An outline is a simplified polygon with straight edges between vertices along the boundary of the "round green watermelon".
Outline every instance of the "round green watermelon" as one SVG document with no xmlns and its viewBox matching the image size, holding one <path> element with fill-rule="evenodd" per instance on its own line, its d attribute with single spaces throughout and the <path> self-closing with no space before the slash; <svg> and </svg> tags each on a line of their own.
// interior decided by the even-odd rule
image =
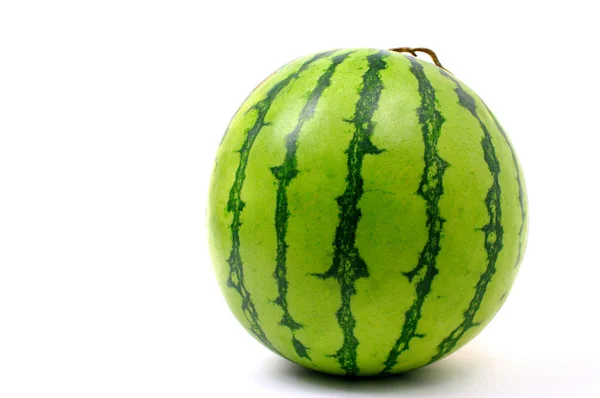
<svg viewBox="0 0 600 398">
<path fill-rule="evenodd" d="M 255 89 L 234 116 L 219 147 L 210 186 L 208 214 L 209 245 L 218 281 L 230 309 L 242 325 L 260 342 L 274 352 L 300 365 L 325 373 L 360 376 L 398 373 L 421 367 L 445 357 L 472 339 L 487 325 L 506 299 L 523 257 L 527 236 L 527 203 L 523 174 L 515 152 L 501 125 L 479 96 L 446 70 L 407 54 L 373 49 L 342 49 L 309 55 L 283 66 Z"/>
</svg>

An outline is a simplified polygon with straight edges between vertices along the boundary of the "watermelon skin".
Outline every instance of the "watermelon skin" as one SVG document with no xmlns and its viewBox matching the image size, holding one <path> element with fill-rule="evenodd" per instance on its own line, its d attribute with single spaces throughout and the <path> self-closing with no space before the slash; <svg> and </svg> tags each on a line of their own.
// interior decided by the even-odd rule
<svg viewBox="0 0 600 398">
<path fill-rule="evenodd" d="M 256 339 L 274 352 L 298 364 L 325 373 L 362 376 L 399 373 L 427 365 L 450 354 L 476 336 L 496 314 L 510 290 L 526 248 L 528 205 L 523 174 L 516 154 L 499 122 L 479 97 L 463 83 L 444 70 L 408 55 L 373 49 L 341 49 L 309 55 L 284 66 L 258 86 L 235 114 L 219 147 L 211 181 L 208 211 L 209 245 L 218 283 L 233 314 Z"/>
</svg>

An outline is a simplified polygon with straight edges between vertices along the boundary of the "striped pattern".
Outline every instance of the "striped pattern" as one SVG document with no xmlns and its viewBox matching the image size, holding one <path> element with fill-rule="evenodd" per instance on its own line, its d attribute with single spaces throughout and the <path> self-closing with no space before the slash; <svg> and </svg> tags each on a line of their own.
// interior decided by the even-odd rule
<svg viewBox="0 0 600 398">
<path fill-rule="evenodd" d="M 382 151 L 373 144 L 371 140 L 374 130 L 373 115 L 377 108 L 383 85 L 381 80 L 380 71 L 386 68 L 385 58 L 388 56 L 387 52 L 381 51 L 367 56 L 368 68 L 364 75 L 360 92 L 360 97 L 356 105 L 354 116 L 347 121 L 353 125 L 354 133 L 347 150 L 347 163 L 348 173 L 346 178 L 347 184 L 343 194 L 336 199 L 339 207 L 339 223 L 335 233 L 333 263 L 327 272 L 318 276 L 323 279 L 334 278 L 339 283 L 341 295 L 341 305 L 336 314 L 339 325 L 343 332 L 343 346 L 333 355 L 347 375 L 355 375 L 360 371 L 357 362 L 357 347 L 359 343 L 354 333 L 355 321 L 351 308 L 351 298 L 356 292 L 355 283 L 360 278 L 365 278 L 369 276 L 367 265 L 361 257 L 356 246 L 356 233 L 361 216 L 361 210 L 357 207 L 364 190 L 364 182 L 361 173 L 363 161 L 366 155 L 377 155 Z"/>
<path fill-rule="evenodd" d="M 499 182 L 500 164 L 496 155 L 489 131 L 482 119 L 477 114 L 475 98 L 466 92 L 459 81 L 444 71 L 440 72 L 456 84 L 456 92 L 459 104 L 468 110 L 478 122 L 484 135 L 481 141 L 485 162 L 493 178 L 492 182 L 485 199 L 485 204 L 489 218 L 488 223 L 481 228 L 485 235 L 485 249 L 487 253 L 487 265 L 485 270 L 481 275 L 475 287 L 475 293 L 463 315 L 463 321 L 438 345 L 438 353 L 431 358 L 431 363 L 453 351 L 459 341 L 469 329 L 479 325 L 474 319 L 480 307 L 486 292 L 487 287 L 496 271 L 496 265 L 499 253 L 502 249 L 504 230 L 501 221 L 502 209 L 500 204 L 501 188 Z"/>
<path fill-rule="evenodd" d="M 280 165 L 271 169 L 277 181 L 277 202 L 275 213 L 275 225 L 277 232 L 277 263 L 274 274 L 278 287 L 278 296 L 275 300 L 276 304 L 282 308 L 283 314 L 280 325 L 288 327 L 292 334 L 292 343 L 299 357 L 310 359 L 307 347 L 298 340 L 295 332 L 303 326 L 295 321 L 289 311 L 287 300 L 288 283 L 287 276 L 287 245 L 286 241 L 287 223 L 290 215 L 288 207 L 288 201 L 286 189 L 298 173 L 296 154 L 299 134 L 304 124 L 312 118 L 321 96 L 330 83 L 337 66 L 349 56 L 350 51 L 333 57 L 331 64 L 319 79 L 317 85 L 311 93 L 301 112 L 297 123 L 293 130 L 286 138 L 286 153 L 284 162 Z"/>
<path fill-rule="evenodd" d="M 525 198 L 519 163 L 515 152 L 506 133 L 501 125 L 489 108 L 484 104 L 486 109 L 492 118 L 497 129 L 502 135 L 506 143 L 510 150 L 514 168 L 516 173 L 516 180 L 519 190 L 518 194 L 521 217 L 521 221 L 519 231 L 519 242 L 518 253 L 514 265 L 515 269 L 520 263 L 523 250 L 523 239 L 524 241 L 523 233 L 526 225 L 526 221 Z"/>
<path fill-rule="evenodd" d="M 257 339 L 274 352 L 310 368 L 334 374 L 355 375 L 391 374 L 409 370 L 441 359 L 473 338 L 498 311 L 512 284 L 525 247 L 527 231 L 527 202 L 522 173 L 513 146 L 496 118 L 476 94 L 447 72 L 407 55 L 367 49 L 327 51 L 291 62 L 260 85 L 249 97 L 233 119 L 219 149 L 211 184 L 208 219 L 211 253 L 219 282 L 233 314 Z"/>
<path fill-rule="evenodd" d="M 227 261 L 230 268 L 227 286 L 236 290 L 242 300 L 241 308 L 250 326 L 250 331 L 266 346 L 277 352 L 267 337 L 259 322 L 259 316 L 250 294 L 245 285 L 243 264 L 240 255 L 240 241 L 239 230 L 241 226 L 241 215 L 246 203 L 241 198 L 241 193 L 245 178 L 245 173 L 249 155 L 257 136 L 266 124 L 265 117 L 277 95 L 295 79 L 299 78 L 303 71 L 307 69 L 313 62 L 330 54 L 326 52 L 316 55 L 303 63 L 298 70 L 276 84 L 269 90 L 266 96 L 249 109 L 256 110 L 257 114 L 256 120 L 250 129 L 245 132 L 246 137 L 242 146 L 239 150 L 240 160 L 235 175 L 235 179 L 230 191 L 226 210 L 234 216 L 230 227 L 232 243 L 230 255 Z"/>
<path fill-rule="evenodd" d="M 441 215 L 439 204 L 440 199 L 444 192 L 443 185 L 443 177 L 445 170 L 449 165 L 439 154 L 437 147 L 444 118 L 437 108 L 438 104 L 435 97 L 435 90 L 425 75 L 423 66 L 411 57 L 407 57 L 411 63 L 411 71 L 418 82 L 418 89 L 421 99 L 421 105 L 417 110 L 421 127 L 425 149 L 424 154 L 425 166 L 417 194 L 425 200 L 426 206 L 428 237 L 425 246 L 421 252 L 418 263 L 415 268 L 403 274 L 412 282 L 416 276 L 421 275 L 415 286 L 416 296 L 410 308 L 406 311 L 400 336 L 392 348 L 384 364 L 383 374 L 389 373 L 396 364 L 399 356 L 410 348 L 411 339 L 424 336 L 417 333 L 417 328 L 425 298 L 430 293 L 433 281 L 439 271 L 436 267 L 436 259 L 441 247 L 440 244 L 442 231 L 445 220 Z"/>
</svg>

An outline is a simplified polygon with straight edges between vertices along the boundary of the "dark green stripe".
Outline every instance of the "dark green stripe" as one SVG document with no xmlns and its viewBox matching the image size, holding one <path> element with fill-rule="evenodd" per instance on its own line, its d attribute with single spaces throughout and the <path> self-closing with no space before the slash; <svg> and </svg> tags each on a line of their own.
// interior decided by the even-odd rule
<svg viewBox="0 0 600 398">
<path fill-rule="evenodd" d="M 332 62 L 323 75 L 319 78 L 316 86 L 310 94 L 306 103 L 301 111 L 296 125 L 292 132 L 286 137 L 286 152 L 284 162 L 280 165 L 271 169 L 277 181 L 277 192 L 276 201 L 275 224 L 277 239 L 277 246 L 276 267 L 273 275 L 276 280 L 278 288 L 278 296 L 274 302 L 283 309 L 283 316 L 280 322 L 281 325 L 289 328 L 292 334 L 292 344 L 299 357 L 310 359 L 307 348 L 296 336 L 296 331 L 303 326 L 293 319 L 288 307 L 287 296 L 288 287 L 287 272 L 287 247 L 286 238 L 288 221 L 290 214 L 288 206 L 287 188 L 298 173 L 296 152 L 298 145 L 298 138 L 304 124 L 313 118 L 317 106 L 323 92 L 329 87 L 337 66 L 349 56 L 351 52 L 347 52 L 332 58 Z"/>
<path fill-rule="evenodd" d="M 484 102 L 484 104 L 489 113 L 492 117 L 499 131 L 504 138 L 510 150 L 513 162 L 516 172 L 516 179 L 518 186 L 518 196 L 520 205 L 521 215 L 521 223 L 519 231 L 519 238 L 518 253 L 517 258 L 515 262 L 514 268 L 518 267 L 522 254 L 522 235 L 525 224 L 526 214 L 524 204 L 524 198 L 523 185 L 521 180 L 521 176 L 517 159 L 516 154 L 512 146 L 506 133 L 503 128 L 489 108 Z"/>
<path fill-rule="evenodd" d="M 384 86 L 380 74 L 387 66 L 385 59 L 390 53 L 384 51 L 380 51 L 367 57 L 368 63 L 368 69 L 363 76 L 359 99 L 356 106 L 353 118 L 347 121 L 354 125 L 355 130 L 346 152 L 348 156 L 347 161 L 348 173 L 346 179 L 347 185 L 343 194 L 336 199 L 339 207 L 339 223 L 336 230 L 333 246 L 334 250 L 332 267 L 323 274 L 316 275 L 323 279 L 335 278 L 340 285 L 342 305 L 336 313 L 339 325 L 343 333 L 343 345 L 333 356 L 348 375 L 356 375 L 359 371 L 357 364 L 357 349 L 359 342 L 354 334 L 354 330 L 356 322 L 351 311 L 351 297 L 356 293 L 355 282 L 360 278 L 365 278 L 369 275 L 366 263 L 360 256 L 356 243 L 356 233 L 361 214 L 358 204 L 364 191 L 364 182 L 361 173 L 364 156 L 370 154 L 374 155 L 383 152 L 372 143 L 371 139 L 374 129 L 373 115 L 378 106 L 379 99 Z"/>
<path fill-rule="evenodd" d="M 440 244 L 442 231 L 445 220 L 440 214 L 439 201 L 444 192 L 443 185 L 443 176 L 448 164 L 445 160 L 440 157 L 437 146 L 443 124 L 445 119 L 436 107 L 437 101 L 434 89 L 425 74 L 423 66 L 412 57 L 407 56 L 411 63 L 411 71 L 418 81 L 418 89 L 421 99 L 421 104 L 417 111 L 424 141 L 424 157 L 425 165 L 417 194 L 425 200 L 428 232 L 428 239 L 421 253 L 416 268 L 404 274 L 411 282 L 415 277 L 420 276 L 415 287 L 416 297 L 411 306 L 405 313 L 404 322 L 401 333 L 384 363 L 385 367 L 381 373 L 388 374 L 397 363 L 398 358 L 403 352 L 408 350 L 412 339 L 424 336 L 416 332 L 423 304 L 432 287 L 433 280 L 438 273 L 436 266 L 436 259 L 441 249 Z M 420 271 L 425 267 L 425 272 Z"/>
<path fill-rule="evenodd" d="M 487 253 L 487 264 L 486 269 L 480 277 L 475 287 L 475 293 L 463 315 L 463 320 L 438 346 L 438 353 L 431 358 L 430 363 L 439 359 L 453 350 L 458 342 L 469 329 L 479 324 L 474 322 L 474 318 L 481 304 L 489 284 L 496 270 L 496 262 L 503 245 L 503 228 L 501 224 L 501 190 L 499 182 L 500 165 L 496 156 L 490 133 L 476 111 L 475 99 L 464 90 L 460 82 L 447 72 L 440 70 L 442 74 L 452 80 L 456 86 L 456 92 L 461 106 L 465 108 L 477 119 L 484 134 L 481 144 L 484 154 L 484 159 L 493 178 L 493 182 L 486 195 L 485 204 L 489 218 L 488 224 L 481 228 L 485 235 L 485 249 Z"/>
<path fill-rule="evenodd" d="M 249 110 L 257 110 L 257 117 L 253 126 L 246 131 L 246 137 L 242 146 L 239 151 L 240 155 L 240 161 L 236 173 L 234 182 L 230 192 L 226 210 L 234 216 L 230 227 L 232 240 L 232 246 L 230 255 L 227 261 L 230 267 L 227 285 L 238 292 L 242 300 L 242 310 L 250 326 L 250 331 L 265 345 L 274 351 L 278 352 L 270 342 L 260 325 L 258 313 L 252 300 L 250 293 L 245 286 L 243 265 L 240 253 L 240 242 L 239 231 L 242 224 L 241 216 L 245 203 L 241 198 L 241 193 L 245 178 L 245 173 L 250 152 L 257 136 L 266 124 L 265 117 L 277 95 L 314 62 L 335 52 L 329 51 L 317 54 L 302 64 L 298 70 L 274 85 L 267 93 L 265 98 L 253 105 Z"/>
</svg>

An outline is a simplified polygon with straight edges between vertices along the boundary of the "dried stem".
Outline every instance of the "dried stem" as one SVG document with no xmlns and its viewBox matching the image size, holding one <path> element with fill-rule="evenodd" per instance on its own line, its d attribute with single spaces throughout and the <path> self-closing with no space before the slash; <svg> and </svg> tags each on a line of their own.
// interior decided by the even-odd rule
<svg viewBox="0 0 600 398">
<path fill-rule="evenodd" d="M 416 48 L 406 47 L 400 47 L 389 50 L 401 53 L 408 53 L 416 57 L 417 57 L 417 52 L 427 53 L 431 58 L 434 64 L 439 67 L 449 72 L 446 68 L 443 67 L 434 51 L 430 49 L 421 47 Z"/>
</svg>

